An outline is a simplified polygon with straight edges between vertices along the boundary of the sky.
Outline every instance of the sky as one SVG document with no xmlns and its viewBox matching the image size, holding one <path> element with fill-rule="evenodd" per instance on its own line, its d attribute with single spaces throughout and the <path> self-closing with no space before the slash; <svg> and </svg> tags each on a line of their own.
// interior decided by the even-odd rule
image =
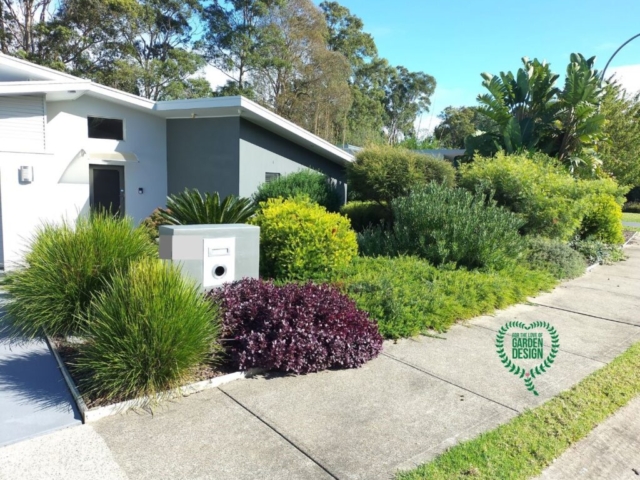
<svg viewBox="0 0 640 480">
<path fill-rule="evenodd" d="M 521 65 L 521 58 L 525 56 L 549 62 L 554 72 L 562 74 L 572 52 L 578 52 L 588 57 L 596 55 L 598 68 L 602 68 L 617 48 L 629 38 L 640 32 L 640 0 L 536 0 L 532 1 L 492 0 L 336 0 L 364 21 L 364 30 L 373 36 L 381 56 L 388 59 L 392 65 L 402 65 L 413 71 L 423 71 L 435 77 L 437 84 L 430 111 L 419 120 L 420 129 L 432 130 L 437 123 L 437 115 L 447 106 L 476 105 L 476 97 L 482 90 L 480 73 L 485 72 L 496 74 L 502 71 L 516 71 Z M 627 89 L 640 92 L 640 37 L 622 49 L 612 62 L 606 74 L 614 73 Z"/>
</svg>

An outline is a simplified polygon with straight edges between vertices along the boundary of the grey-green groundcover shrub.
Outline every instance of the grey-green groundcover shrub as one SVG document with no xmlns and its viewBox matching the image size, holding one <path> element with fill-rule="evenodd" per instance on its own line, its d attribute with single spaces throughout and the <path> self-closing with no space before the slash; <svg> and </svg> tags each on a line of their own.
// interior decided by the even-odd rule
<svg viewBox="0 0 640 480">
<path fill-rule="evenodd" d="M 88 217 L 79 217 L 74 225 L 67 222 L 45 224 L 38 228 L 19 268 L 7 275 L 5 286 L 11 300 L 6 306 L 7 318 L 14 335 L 29 338 L 45 333 L 52 336 L 77 335 L 82 331 L 86 311 L 94 295 L 102 290 L 117 270 L 125 270 L 132 261 L 154 256 L 156 249 L 143 228 L 134 228 L 132 219 L 119 219 L 104 213 L 95 213 Z"/>
<path fill-rule="evenodd" d="M 591 265 L 595 263 L 602 264 L 610 264 L 619 261 L 624 260 L 625 256 L 621 245 L 617 245 L 607 244 L 601 241 L 592 239 L 584 240 L 575 239 L 577 240 L 570 242 L 571 247 L 581 254 L 586 259 L 587 263 Z"/>
<path fill-rule="evenodd" d="M 474 271 L 437 268 L 420 258 L 402 256 L 394 258 L 382 257 L 358 257 L 340 277 L 339 288 L 354 300 L 358 308 L 365 311 L 378 322 L 380 333 L 387 338 L 411 337 L 429 330 L 444 331 L 458 320 L 471 318 L 524 300 L 529 296 L 553 287 L 557 281 L 547 272 L 529 269 L 519 265 L 511 265 L 500 271 Z"/>
<path fill-rule="evenodd" d="M 585 257 L 566 243 L 557 240 L 549 239 L 542 237 L 533 237 L 528 239 L 527 262 L 534 268 L 542 270 L 546 270 L 559 280 L 575 278 L 583 274 L 587 266 Z"/>
<path fill-rule="evenodd" d="M 89 397 L 113 401 L 157 394 L 186 383 L 195 367 L 210 360 L 217 348 L 216 341 L 219 329 L 218 311 L 204 297 L 197 286 L 184 278 L 177 267 L 152 258 L 133 263 L 127 270 L 117 272 L 111 279 L 108 287 L 94 298 L 82 334 L 87 341 L 79 345 L 79 354 L 73 368 L 78 375 L 80 387 Z"/>
<path fill-rule="evenodd" d="M 310 170 L 301 170 L 301 171 L 289 174 L 276 179 L 270 182 L 261 184 L 253 196 L 253 200 L 256 205 L 273 198 L 281 198 L 288 199 L 302 195 L 306 195 L 312 201 L 324 207 L 331 212 L 338 212 L 342 202 L 341 198 L 331 180 L 325 174 Z"/>
<path fill-rule="evenodd" d="M 359 235 L 359 244 L 361 253 L 368 256 L 383 255 L 414 255 L 427 260 L 436 266 L 451 263 L 469 268 L 501 268 L 518 257 L 523 250 L 524 244 L 518 231 L 523 222 L 518 216 L 496 205 L 479 193 L 474 195 L 463 189 L 450 188 L 432 183 L 427 187 L 414 191 L 408 196 L 395 199 L 391 203 L 394 221 L 392 229 L 377 227 L 369 229 Z"/>
</svg>

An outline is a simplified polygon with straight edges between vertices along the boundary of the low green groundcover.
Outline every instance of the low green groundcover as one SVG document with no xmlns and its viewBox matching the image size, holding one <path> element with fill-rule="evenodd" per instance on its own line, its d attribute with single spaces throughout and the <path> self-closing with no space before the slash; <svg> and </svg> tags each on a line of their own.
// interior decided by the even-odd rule
<svg viewBox="0 0 640 480">
<path fill-rule="evenodd" d="M 399 473 L 396 480 L 420 480 L 483 479 L 492 480 L 507 479 L 512 480 L 525 479 L 540 474 L 542 470 L 574 443 L 585 437 L 596 426 L 640 393 L 640 343 L 636 343 L 623 354 L 606 366 L 592 374 L 571 389 L 550 400 L 541 406 L 526 412 L 494 430 L 452 448 L 431 462 L 423 465 L 412 471 Z"/>
<path fill-rule="evenodd" d="M 430 329 L 444 331 L 456 321 L 471 318 L 524 300 L 529 296 L 553 287 L 557 281 L 549 273 L 514 265 L 499 271 L 490 271 L 438 268 L 417 257 L 403 256 L 394 258 L 384 257 L 357 257 L 341 277 L 340 286 L 356 303 L 359 308 L 368 312 L 370 316 L 378 321 L 380 333 L 387 338 L 397 338 L 414 336 Z"/>
</svg>

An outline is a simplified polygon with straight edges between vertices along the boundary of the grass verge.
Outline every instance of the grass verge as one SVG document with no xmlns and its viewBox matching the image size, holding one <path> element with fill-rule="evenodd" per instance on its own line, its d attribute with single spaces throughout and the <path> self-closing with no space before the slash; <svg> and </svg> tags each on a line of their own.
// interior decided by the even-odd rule
<svg viewBox="0 0 640 480">
<path fill-rule="evenodd" d="M 622 221 L 631 222 L 640 222 L 640 213 L 634 213 L 624 212 L 622 215 Z"/>
<path fill-rule="evenodd" d="M 398 473 L 397 480 L 478 479 L 525 479 L 538 474 L 571 445 L 584 437 L 597 425 L 640 393 L 640 341 L 606 366 L 587 377 L 571 389 L 550 400 L 541 406 L 523 413 L 508 423 L 469 441 L 460 444 L 450 449 L 434 460 L 411 471 Z"/>
</svg>

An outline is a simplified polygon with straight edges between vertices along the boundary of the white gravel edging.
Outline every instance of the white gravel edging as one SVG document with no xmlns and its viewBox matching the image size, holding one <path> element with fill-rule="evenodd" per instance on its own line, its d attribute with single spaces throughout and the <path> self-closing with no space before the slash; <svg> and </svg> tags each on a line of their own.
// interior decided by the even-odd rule
<svg viewBox="0 0 640 480">
<path fill-rule="evenodd" d="M 264 372 L 266 370 L 256 368 L 245 371 L 239 371 L 186 385 L 177 388 L 151 397 L 142 397 L 95 408 L 88 408 L 63 361 L 56 349 L 52 340 L 46 335 L 46 341 L 57 362 L 58 366 L 80 412 L 83 423 L 91 423 L 106 417 L 121 414 L 131 409 L 145 407 L 163 400 L 188 396 L 203 391 L 215 388 L 233 381 L 248 378 Z"/>
</svg>

